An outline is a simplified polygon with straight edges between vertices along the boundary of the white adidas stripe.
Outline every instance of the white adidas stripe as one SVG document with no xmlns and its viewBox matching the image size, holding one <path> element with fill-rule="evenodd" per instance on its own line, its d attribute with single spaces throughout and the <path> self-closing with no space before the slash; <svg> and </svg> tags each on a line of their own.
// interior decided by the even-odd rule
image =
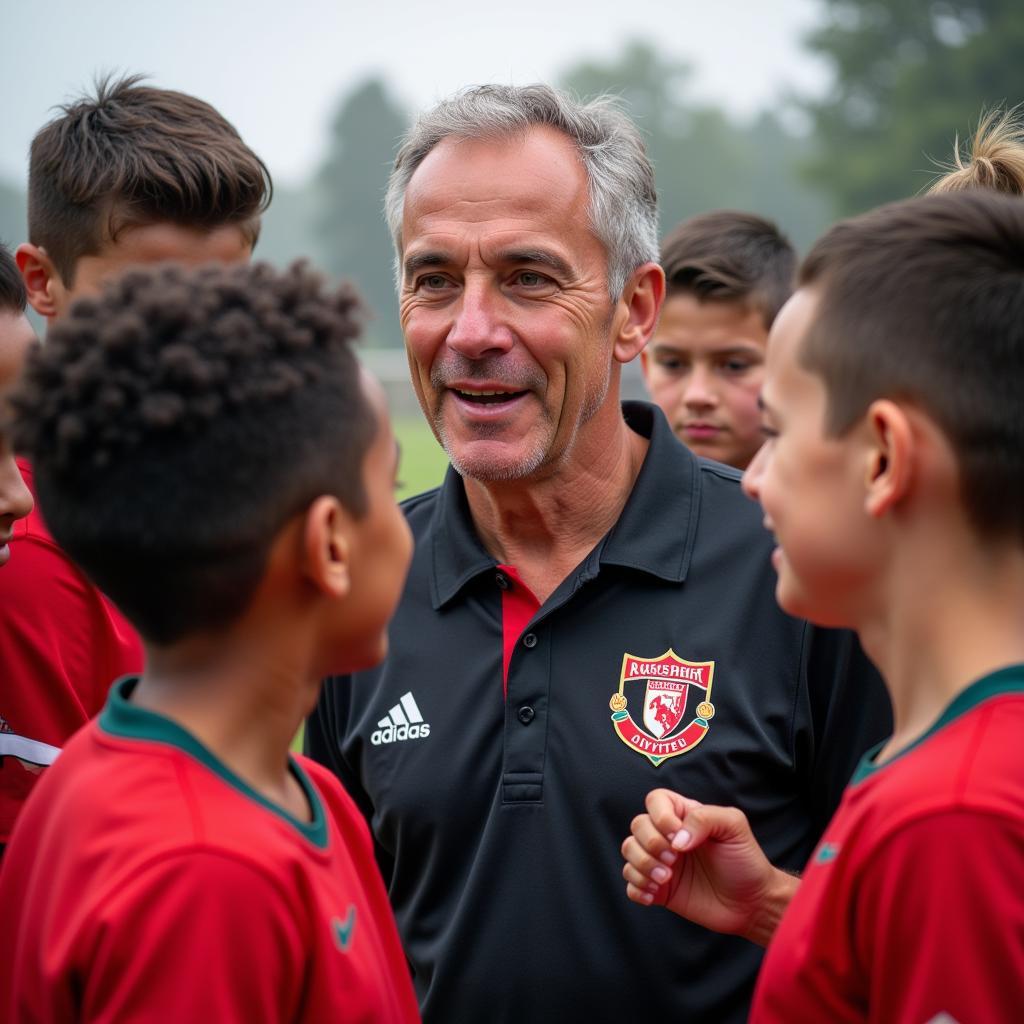
<svg viewBox="0 0 1024 1024">
<path fill-rule="evenodd" d="M 379 728 L 385 728 L 392 724 L 396 726 L 422 723 L 424 719 L 410 690 L 400 698 L 400 702 L 391 708 L 387 716 L 379 720 L 377 724 Z"/>
</svg>

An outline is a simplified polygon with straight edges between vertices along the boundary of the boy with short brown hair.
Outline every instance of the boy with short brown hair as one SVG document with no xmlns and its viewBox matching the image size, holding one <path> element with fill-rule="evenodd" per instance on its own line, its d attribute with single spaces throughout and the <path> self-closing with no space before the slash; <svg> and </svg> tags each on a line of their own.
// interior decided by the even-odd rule
<svg viewBox="0 0 1024 1024">
<path fill-rule="evenodd" d="M 1017 1020 L 1024 1000 L 1024 629 L 1024 294 L 1024 203 L 978 191 L 900 202 L 836 226 L 816 244 L 802 266 L 798 290 L 773 327 L 763 399 L 767 442 L 744 476 L 776 537 L 777 596 L 784 610 L 828 625 L 853 627 L 885 678 L 894 708 L 894 736 L 866 755 L 800 881 L 772 867 L 758 849 L 744 816 L 736 809 L 703 806 L 667 790 L 654 791 L 623 847 L 629 898 L 643 904 L 660 903 L 706 926 L 770 943 L 755 999 L 752 1021 L 833 1020 L 853 1021 Z"/>
<path fill-rule="evenodd" d="M 271 197 L 271 182 L 265 167 L 221 113 L 195 97 L 143 84 L 138 76 L 98 81 L 94 93 L 66 105 L 36 136 L 31 145 L 28 194 L 29 239 L 15 253 L 31 305 L 52 325 L 65 315 L 74 298 L 95 293 L 105 281 L 133 265 L 169 261 L 188 264 L 248 261 L 258 234 L 260 217 Z M 57 757 L 66 738 L 102 708 L 112 679 L 142 668 L 142 649 L 135 631 L 60 549 L 36 511 L 15 538 L 16 557 L 0 582 L 0 648 L 4 653 L 5 682 L 0 699 L 0 714 L 15 732 L 32 740 L 34 760 L 0 759 L 0 851 L 38 774 Z M 18 463 L 28 487 L 33 487 L 32 465 L 20 457 Z"/>
<path fill-rule="evenodd" d="M 653 399 L 665 414 L 678 437 L 695 453 L 744 469 L 762 442 L 757 398 L 763 376 L 765 349 L 769 330 L 778 311 L 791 294 L 796 256 L 788 241 L 772 222 L 753 214 L 720 209 L 691 218 L 678 225 L 661 244 L 661 261 L 666 277 L 666 299 L 653 337 L 641 355 L 644 378 Z"/>
</svg>

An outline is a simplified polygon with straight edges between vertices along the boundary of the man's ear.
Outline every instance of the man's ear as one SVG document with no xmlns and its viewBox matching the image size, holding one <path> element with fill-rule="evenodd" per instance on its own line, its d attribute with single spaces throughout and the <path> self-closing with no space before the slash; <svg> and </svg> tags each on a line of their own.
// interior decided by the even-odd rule
<svg viewBox="0 0 1024 1024">
<path fill-rule="evenodd" d="M 29 302 L 33 309 L 43 317 L 50 318 L 55 316 L 59 307 L 59 298 L 63 290 L 63 282 L 52 261 L 44 248 L 28 243 L 23 243 L 16 248 L 15 259 L 26 288 Z"/>
<path fill-rule="evenodd" d="M 306 510 L 303 537 L 303 567 L 305 575 L 314 586 L 327 596 L 336 599 L 345 599 L 351 590 L 351 556 L 352 552 L 351 533 L 352 521 L 348 513 L 336 498 L 329 496 L 320 496 Z"/>
<path fill-rule="evenodd" d="M 655 330 L 665 294 L 665 279 L 664 272 L 658 263 L 649 262 L 636 269 L 627 282 L 614 314 L 617 326 L 613 351 L 615 359 L 621 363 L 628 363 L 640 353 Z"/>
<path fill-rule="evenodd" d="M 880 518 L 889 512 L 908 495 L 913 483 L 917 443 L 914 430 L 906 411 L 898 404 L 890 400 L 880 399 L 870 404 L 865 417 L 868 441 L 865 463 L 865 509 L 872 518 Z"/>
</svg>

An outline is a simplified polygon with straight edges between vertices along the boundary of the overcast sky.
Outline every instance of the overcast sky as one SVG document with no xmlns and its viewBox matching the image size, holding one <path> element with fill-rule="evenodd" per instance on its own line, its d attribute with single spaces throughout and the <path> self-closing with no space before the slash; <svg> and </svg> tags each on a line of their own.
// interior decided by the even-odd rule
<svg viewBox="0 0 1024 1024">
<path fill-rule="evenodd" d="M 714 3 L 679 0 L 613 3 L 608 0 L 453 0 L 382 0 L 357 4 L 317 0 L 53 0 L 40 4 L 0 0 L 0 178 L 23 183 L 29 141 L 55 105 L 78 93 L 99 70 L 147 71 L 155 84 L 193 93 L 213 103 L 229 118 L 282 183 L 297 183 L 307 176 L 323 155 L 327 123 L 342 93 L 370 74 L 381 74 L 409 109 L 419 109 L 464 85 L 488 81 L 520 83 L 551 79 L 579 58 L 612 58 L 629 37 L 649 39 L 666 55 L 691 61 L 695 65 L 694 93 L 742 115 L 758 110 L 790 90 L 819 91 L 828 79 L 824 69 L 802 52 L 800 38 L 820 15 L 817 0 L 737 0 Z"/>
</svg>

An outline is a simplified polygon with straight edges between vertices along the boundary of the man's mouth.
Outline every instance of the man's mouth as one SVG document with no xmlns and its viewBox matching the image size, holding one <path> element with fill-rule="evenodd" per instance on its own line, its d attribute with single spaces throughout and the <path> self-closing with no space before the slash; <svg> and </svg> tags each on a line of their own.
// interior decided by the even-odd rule
<svg viewBox="0 0 1024 1024">
<path fill-rule="evenodd" d="M 514 391 L 491 389 L 470 389 L 454 386 L 451 390 L 462 399 L 474 404 L 487 405 L 493 405 L 511 401 L 526 393 L 525 391 Z"/>
</svg>

